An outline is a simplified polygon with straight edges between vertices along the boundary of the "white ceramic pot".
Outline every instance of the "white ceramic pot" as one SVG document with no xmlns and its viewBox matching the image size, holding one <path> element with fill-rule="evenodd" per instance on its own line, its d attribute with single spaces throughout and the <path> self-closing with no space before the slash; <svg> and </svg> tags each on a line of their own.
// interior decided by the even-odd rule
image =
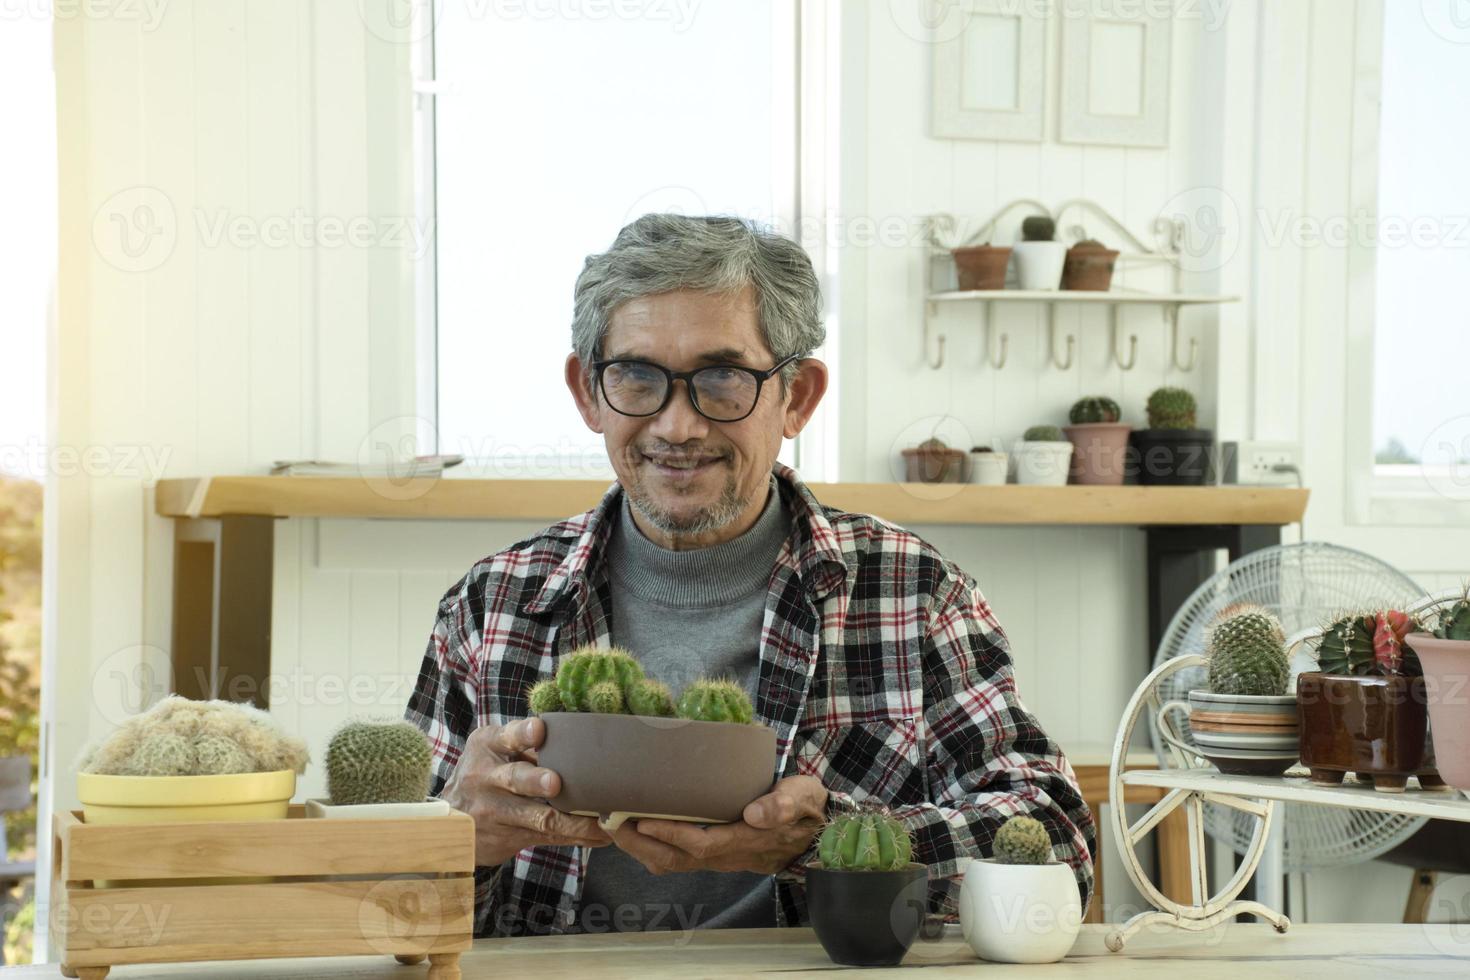
<svg viewBox="0 0 1470 980">
<path fill-rule="evenodd" d="M 971 452 L 969 456 L 970 460 L 970 482 L 974 484 L 987 485 L 1002 485 L 1007 482 L 1008 462 L 1008 454 L 1003 452 Z"/>
<path fill-rule="evenodd" d="M 963 937 L 979 957 L 988 961 L 1014 963 L 1051 963 L 1062 959 L 1071 950 L 1081 925 L 1082 913 L 1079 890 L 1071 867 L 1060 862 L 1043 865 L 1003 864 L 987 859 L 971 861 L 963 879 L 958 903 Z"/>
<path fill-rule="evenodd" d="M 305 803 L 305 811 L 308 818 L 325 819 L 400 819 L 444 816 L 449 814 L 451 809 L 447 801 L 430 798 L 420 802 L 338 805 L 333 805 L 326 799 L 308 799 Z"/>
<path fill-rule="evenodd" d="M 1015 244 L 1013 250 L 1019 288 L 1025 290 L 1055 290 L 1059 288 L 1068 246 L 1064 243 L 1053 241 L 1022 241 Z"/>
<path fill-rule="evenodd" d="M 1060 486 L 1066 484 L 1069 472 L 1071 456 L 1074 448 L 1071 442 L 1031 442 L 1021 441 L 1016 448 L 1016 483 L 1026 485 Z"/>
</svg>

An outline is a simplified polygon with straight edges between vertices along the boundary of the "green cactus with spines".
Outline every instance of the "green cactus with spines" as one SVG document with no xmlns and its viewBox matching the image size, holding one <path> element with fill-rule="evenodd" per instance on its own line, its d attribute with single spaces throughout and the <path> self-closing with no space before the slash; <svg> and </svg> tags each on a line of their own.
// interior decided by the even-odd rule
<svg viewBox="0 0 1470 980">
<path fill-rule="evenodd" d="M 250 771 L 251 757 L 238 744 L 224 736 L 205 733 L 195 738 L 193 745 L 195 760 L 195 771 L 200 774 L 230 774 Z"/>
<path fill-rule="evenodd" d="M 333 806 L 424 801 L 429 789 L 432 759 L 430 747 L 424 733 L 408 721 L 380 722 L 350 721 L 331 738 L 326 758 L 328 792 Z"/>
<path fill-rule="evenodd" d="M 1023 221 L 1021 228 L 1023 241 L 1053 241 L 1055 234 L 1055 221 L 1050 216 L 1027 216 Z"/>
<path fill-rule="evenodd" d="M 1030 816 L 1016 815 L 1009 818 L 996 832 L 993 842 L 993 856 L 997 863 L 1035 865 L 1047 864 L 1053 861 L 1052 841 L 1044 825 Z"/>
<path fill-rule="evenodd" d="M 1059 427 L 1052 425 L 1039 425 L 1028 428 L 1023 435 L 1023 442 L 1062 442 L 1067 440 Z"/>
<path fill-rule="evenodd" d="M 197 761 L 191 740 L 174 732 L 154 732 L 144 736 L 137 746 L 126 774 L 144 776 L 165 776 L 203 774 L 196 771 Z M 211 770 L 209 774 L 217 774 L 220 770 Z"/>
<path fill-rule="evenodd" d="M 643 668 L 629 652 L 617 648 L 603 649 L 586 647 L 573 651 L 558 667 L 555 678 L 564 711 L 594 711 L 589 699 L 591 688 L 600 682 L 611 680 L 621 692 L 644 677 Z"/>
<path fill-rule="evenodd" d="M 818 858 L 823 868 L 833 870 L 862 871 L 890 871 L 903 869 L 911 862 L 912 840 L 904 824 L 884 811 L 870 810 L 840 815 L 831 821 L 821 834 L 818 844 Z"/>
<path fill-rule="evenodd" d="M 1436 637 L 1449 640 L 1470 641 L 1470 589 L 1467 589 L 1466 595 L 1439 612 L 1437 625 L 1433 632 Z"/>
<path fill-rule="evenodd" d="M 1105 396 L 1089 396 L 1081 399 L 1074 403 L 1069 412 L 1069 422 L 1074 425 L 1101 423 L 1117 423 L 1121 417 L 1121 409 L 1117 402 Z"/>
<path fill-rule="evenodd" d="M 531 689 L 528 696 L 528 702 L 531 712 L 538 715 L 553 712 L 563 711 L 563 707 L 558 686 L 554 678 L 547 678 L 536 683 Z"/>
<path fill-rule="evenodd" d="M 1231 695 L 1279 696 L 1285 694 L 1290 677 L 1290 667 L 1286 649 L 1284 631 L 1278 619 L 1263 607 L 1247 604 L 1240 604 L 1224 609 L 1207 630 L 1208 684 L 1213 693 Z"/>
<path fill-rule="evenodd" d="M 634 715 L 649 717 L 675 717 L 676 708 L 673 696 L 668 687 L 656 680 L 646 678 L 636 682 L 624 692 L 625 701 L 629 712 Z"/>
<path fill-rule="evenodd" d="M 725 722 L 740 724 L 750 724 L 753 720 L 753 708 L 749 697 L 739 685 L 727 680 L 707 680 L 693 682 L 685 688 L 679 699 L 676 712 L 678 717 L 690 720 Z"/>
<path fill-rule="evenodd" d="M 592 684 L 587 690 L 586 703 L 588 712 L 604 714 L 624 714 L 625 702 L 622 689 L 615 680 L 606 680 Z"/>
<path fill-rule="evenodd" d="M 78 763 L 79 771 L 91 774 L 127 776 L 174 776 L 223 775 L 288 770 L 302 773 L 310 756 L 303 740 L 284 732 L 268 713 L 249 705 L 218 700 L 198 701 L 170 694 L 141 714 L 129 718 L 102 740 L 87 747 Z"/>
<path fill-rule="evenodd" d="M 1190 430 L 1196 428 L 1197 414 L 1197 404 L 1194 395 L 1185 389 L 1176 387 L 1160 387 L 1150 395 L 1147 404 L 1148 425 L 1150 429 L 1161 430 Z"/>
</svg>

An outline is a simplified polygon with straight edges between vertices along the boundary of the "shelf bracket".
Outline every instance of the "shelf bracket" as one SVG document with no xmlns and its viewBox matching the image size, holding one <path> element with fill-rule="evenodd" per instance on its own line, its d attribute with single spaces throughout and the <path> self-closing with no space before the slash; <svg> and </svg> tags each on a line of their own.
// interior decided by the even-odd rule
<svg viewBox="0 0 1470 980">
<path fill-rule="evenodd" d="M 999 333 L 999 351 L 995 352 L 995 329 L 992 315 L 991 302 L 981 302 L 982 333 L 984 348 L 983 355 L 985 363 L 995 370 L 1004 369 L 1008 356 L 1008 334 Z"/>
<path fill-rule="evenodd" d="M 1189 352 L 1187 361 L 1181 362 L 1179 356 L 1180 349 L 1179 316 L 1181 303 L 1173 303 L 1164 305 L 1164 316 L 1170 327 L 1171 341 L 1171 359 L 1174 367 L 1178 370 L 1184 372 L 1194 371 L 1197 363 L 1198 349 L 1198 339 L 1193 337 L 1189 338 Z"/>
<path fill-rule="evenodd" d="M 1118 304 L 1109 304 L 1109 318 L 1112 341 L 1112 351 L 1114 360 L 1123 371 L 1129 371 L 1133 369 L 1136 363 L 1138 338 L 1136 334 L 1129 334 L 1129 350 L 1126 359 L 1118 352 L 1118 339 L 1119 335 L 1118 320 Z"/>
<path fill-rule="evenodd" d="M 928 366 L 935 371 L 943 367 L 946 338 L 942 332 L 937 334 L 937 354 L 932 360 L 929 355 L 929 341 L 931 320 L 937 313 L 937 304 L 931 300 L 925 302 L 924 328 L 924 359 Z"/>
<path fill-rule="evenodd" d="M 1055 303 L 1046 303 L 1050 354 L 1051 362 L 1060 370 L 1068 370 L 1073 366 L 1076 336 L 1072 334 L 1066 334 L 1066 352 L 1065 359 L 1059 359 L 1057 355 L 1058 346 L 1055 328 Z"/>
</svg>

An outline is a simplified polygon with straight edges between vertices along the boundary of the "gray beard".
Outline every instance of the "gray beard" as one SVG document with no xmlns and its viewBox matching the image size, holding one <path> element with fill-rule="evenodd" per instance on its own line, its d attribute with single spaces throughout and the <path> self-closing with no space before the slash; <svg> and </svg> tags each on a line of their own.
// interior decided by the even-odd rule
<svg viewBox="0 0 1470 980">
<path fill-rule="evenodd" d="M 724 528 L 736 520 L 749 504 L 749 499 L 739 496 L 733 475 L 727 482 L 718 501 L 688 518 L 679 518 L 670 512 L 660 508 L 644 492 L 641 479 L 636 485 L 626 488 L 630 502 L 651 525 L 662 532 L 671 534 L 694 535 L 709 533 Z"/>
</svg>

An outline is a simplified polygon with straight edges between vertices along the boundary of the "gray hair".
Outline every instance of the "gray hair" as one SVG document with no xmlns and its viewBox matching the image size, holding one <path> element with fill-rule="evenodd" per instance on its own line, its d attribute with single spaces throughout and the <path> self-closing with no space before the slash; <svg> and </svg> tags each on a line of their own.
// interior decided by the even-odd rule
<svg viewBox="0 0 1470 980">
<path fill-rule="evenodd" d="M 806 356 L 822 344 L 826 333 L 822 324 L 820 287 L 808 255 L 798 243 L 737 217 L 649 213 L 624 226 L 607 252 L 588 256 L 575 285 L 572 348 L 587 369 L 600 352 L 611 314 L 622 302 L 682 288 L 735 293 L 748 286 L 754 287 L 762 336 L 778 362 L 791 355 Z M 796 376 L 799 364 L 785 367 L 781 378 L 787 384 Z"/>
</svg>

